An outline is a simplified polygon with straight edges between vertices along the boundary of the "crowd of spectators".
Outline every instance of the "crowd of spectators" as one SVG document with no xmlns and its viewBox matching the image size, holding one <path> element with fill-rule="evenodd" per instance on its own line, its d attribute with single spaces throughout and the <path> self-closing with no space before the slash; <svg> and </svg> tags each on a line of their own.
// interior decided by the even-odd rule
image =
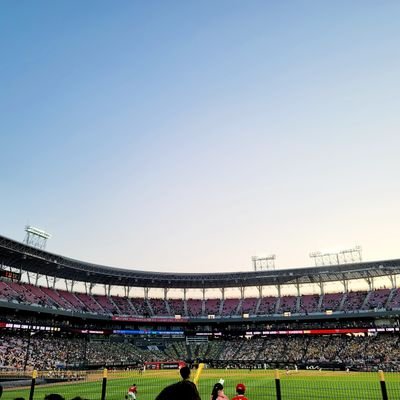
<svg viewBox="0 0 400 400">
<path fill-rule="evenodd" d="M 397 335 L 385 334 L 376 336 L 328 335 L 320 336 L 282 336 L 263 338 L 255 338 L 251 340 L 244 340 L 241 344 L 236 341 L 225 341 L 216 360 L 227 361 L 231 360 L 240 361 L 256 360 L 270 363 L 288 363 L 292 364 L 311 363 L 335 363 L 358 367 L 363 367 L 367 365 L 392 365 L 396 370 L 400 370 L 400 339 Z"/>
<path fill-rule="evenodd" d="M 326 335 L 322 336 L 304 335 L 265 337 L 255 337 L 251 339 L 240 338 L 229 340 L 217 340 L 202 344 L 188 344 L 184 341 L 170 341 L 161 345 L 140 346 L 128 341 L 115 341 L 110 338 L 91 341 L 86 338 L 39 333 L 35 335 L 27 335 L 26 333 L 2 332 L 0 336 L 0 368 L 20 370 L 25 368 L 30 369 L 48 370 L 73 366 L 120 366 L 132 364 L 142 364 L 147 361 L 169 361 L 179 359 L 189 361 L 203 360 L 220 361 L 257 361 L 269 363 L 289 363 L 293 364 L 310 363 L 340 363 L 352 366 L 375 365 L 400 365 L 400 340 L 396 334 L 383 334 L 372 336 Z"/>
<path fill-rule="evenodd" d="M 26 369 L 51 370 L 57 368 L 76 367 L 88 365 L 96 366 L 115 365 L 113 364 L 123 365 L 147 361 L 161 360 L 163 356 L 168 359 L 164 352 L 157 353 L 149 350 L 144 350 L 130 343 L 120 343 L 109 341 L 89 341 L 85 338 L 54 336 L 50 334 L 40 332 L 34 335 L 24 333 L 8 332 L 2 332 L 0 335 L 0 369 L 14 369 L 19 370 Z"/>
<path fill-rule="evenodd" d="M 282 314 L 286 312 L 303 315 L 315 313 L 323 313 L 328 309 L 333 311 L 346 313 L 376 310 L 385 310 L 400 309 L 400 289 L 380 289 L 373 291 L 360 291 L 344 293 L 330 293 L 322 295 L 282 296 L 283 297 L 266 296 L 259 298 L 248 298 L 240 299 L 236 298 L 216 299 L 187 299 L 133 298 L 73 292 L 57 289 L 36 286 L 26 283 L 0 281 L 0 300 L 11 302 L 84 313 L 125 316 L 164 317 L 173 317 L 178 314 L 184 317 L 206 317 L 210 315 L 229 317 L 241 316 L 244 312 L 253 315 L 265 315 Z"/>
</svg>

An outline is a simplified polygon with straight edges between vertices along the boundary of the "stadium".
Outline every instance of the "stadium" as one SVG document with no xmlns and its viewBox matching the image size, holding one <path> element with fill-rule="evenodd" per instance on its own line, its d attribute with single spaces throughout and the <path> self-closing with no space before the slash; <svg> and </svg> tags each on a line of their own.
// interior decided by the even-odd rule
<svg viewBox="0 0 400 400">
<path fill-rule="evenodd" d="M 0 400 L 400 400 L 400 254 L 399 249 L 400 93 L 400 1 L 256 1 L 22 0 L 0 1 L 1 62 L 0 67 L 1 174 L 0 241 Z"/>
<path fill-rule="evenodd" d="M 78 395 L 88 399 L 123 399 L 128 387 L 135 381 L 138 386 L 139 399 L 154 399 L 164 386 L 178 380 L 178 368 L 185 364 L 193 368 L 201 396 L 208 399 L 213 383 L 224 378 L 227 396 L 233 396 L 235 385 L 243 381 L 251 399 L 340 399 L 344 398 L 363 399 L 398 398 L 400 394 L 400 352 L 399 333 L 400 291 L 395 282 L 400 270 L 400 260 L 383 260 L 375 262 L 358 262 L 300 268 L 260 270 L 230 273 L 158 273 L 96 265 L 51 253 L 43 249 L 0 236 L 0 286 L 1 328 L 0 365 L 4 390 L 3 398 L 29 397 L 31 376 L 38 374 L 32 398 L 43 398 L 44 394 L 56 391 L 69 399 Z M 342 287 L 342 292 L 330 292 L 326 289 L 332 284 Z M 302 293 L 312 286 L 318 287 L 319 293 Z M 363 283 L 366 289 L 351 289 L 357 283 Z M 181 293 L 180 297 L 168 296 L 171 290 Z M 227 297 L 233 290 L 240 294 L 235 297 Z M 102 395 L 104 380 L 107 384 Z M 152 297 L 153 291 L 161 295 Z M 201 296 L 192 296 L 197 291 Z"/>
</svg>

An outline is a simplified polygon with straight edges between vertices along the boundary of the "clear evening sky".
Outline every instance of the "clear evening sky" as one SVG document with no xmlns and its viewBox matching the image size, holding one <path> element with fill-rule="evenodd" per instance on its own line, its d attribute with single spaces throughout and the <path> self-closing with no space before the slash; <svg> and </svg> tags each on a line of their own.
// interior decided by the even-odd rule
<svg viewBox="0 0 400 400">
<path fill-rule="evenodd" d="M 5 1 L 0 2 L 0 234 L 22 241 L 26 223 L 54 234 L 47 247 L 50 251 L 87 261 L 146 270 L 192 272 L 249 270 L 251 255 L 277 254 L 277 267 L 310 266 L 309 251 L 338 250 L 361 244 L 365 260 L 400 258 L 400 1 L 65 1 Z"/>
</svg>

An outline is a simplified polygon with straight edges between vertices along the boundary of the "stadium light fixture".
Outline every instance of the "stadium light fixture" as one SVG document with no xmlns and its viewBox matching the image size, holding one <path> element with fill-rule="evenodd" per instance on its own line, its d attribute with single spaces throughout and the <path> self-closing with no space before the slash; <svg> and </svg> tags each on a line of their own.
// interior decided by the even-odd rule
<svg viewBox="0 0 400 400">
<path fill-rule="evenodd" d="M 336 252 L 312 252 L 309 254 L 310 258 L 314 259 L 315 266 L 325 266 L 345 264 L 361 262 L 362 261 L 361 246 L 355 246 L 355 247 L 348 249 Z"/>
<path fill-rule="evenodd" d="M 34 227 L 29 225 L 28 224 L 25 228 L 26 235 L 25 236 L 24 243 L 31 246 L 44 250 L 48 239 L 51 238 L 51 235 L 43 230 Z"/>
<path fill-rule="evenodd" d="M 275 253 L 267 256 L 262 257 L 254 256 L 251 257 L 251 258 L 253 265 L 254 271 L 271 270 L 275 270 L 275 263 L 276 257 Z"/>
<path fill-rule="evenodd" d="M 36 228 L 32 226 L 26 226 L 25 230 L 27 233 L 31 233 L 36 235 L 42 238 L 47 239 L 51 238 L 51 235 L 48 233 L 40 229 Z"/>
</svg>

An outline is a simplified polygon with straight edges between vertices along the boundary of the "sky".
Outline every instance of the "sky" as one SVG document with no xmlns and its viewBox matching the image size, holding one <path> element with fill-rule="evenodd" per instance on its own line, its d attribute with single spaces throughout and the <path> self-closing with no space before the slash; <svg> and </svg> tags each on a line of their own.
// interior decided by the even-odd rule
<svg viewBox="0 0 400 400">
<path fill-rule="evenodd" d="M 5 0 L 0 3 L 0 235 L 22 241 L 27 223 L 53 234 L 46 249 L 57 254 L 105 265 L 164 272 L 218 272 L 251 270 L 251 256 L 276 254 L 276 268 L 311 266 L 310 251 L 335 251 L 362 245 L 364 260 L 399 258 L 400 194 L 400 73 L 400 2 L 396 1 L 198 1 L 50 1 Z"/>
</svg>

